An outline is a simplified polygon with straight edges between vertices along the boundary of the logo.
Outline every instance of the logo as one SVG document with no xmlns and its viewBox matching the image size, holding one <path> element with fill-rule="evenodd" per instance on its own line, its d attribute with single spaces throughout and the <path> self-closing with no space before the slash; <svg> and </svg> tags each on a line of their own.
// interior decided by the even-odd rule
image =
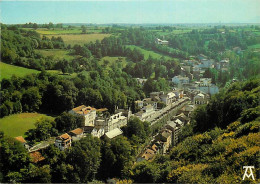
<svg viewBox="0 0 260 184">
<path fill-rule="evenodd" d="M 243 166 L 243 169 L 246 169 L 244 175 L 243 174 L 243 179 L 244 181 L 245 177 L 250 178 L 252 175 L 252 179 L 255 180 L 254 177 L 253 173 L 252 168 L 254 168 L 254 166 Z M 248 168 L 250 172 L 250 174 L 248 174 L 248 173 Z"/>
</svg>

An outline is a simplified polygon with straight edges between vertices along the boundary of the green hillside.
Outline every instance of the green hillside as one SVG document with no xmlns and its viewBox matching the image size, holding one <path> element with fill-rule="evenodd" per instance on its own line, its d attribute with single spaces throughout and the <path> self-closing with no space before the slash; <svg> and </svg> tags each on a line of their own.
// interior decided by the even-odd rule
<svg viewBox="0 0 260 184">
<path fill-rule="evenodd" d="M 4 132 L 4 134 L 13 137 L 20 136 L 24 136 L 24 133 L 29 129 L 35 128 L 34 127 L 34 123 L 39 119 L 43 117 L 48 117 L 53 119 L 53 118 L 44 114 L 34 113 L 22 113 L 20 114 L 16 114 L 8 116 L 5 117 L 0 119 L 0 130 Z"/>
<path fill-rule="evenodd" d="M 1 62 L 0 63 L 0 80 L 4 79 L 2 78 L 7 78 L 7 79 L 11 78 L 12 75 L 15 75 L 19 77 L 22 77 L 28 74 L 35 73 L 39 73 L 39 71 L 33 69 L 29 69 L 22 67 L 12 65 Z"/>
</svg>

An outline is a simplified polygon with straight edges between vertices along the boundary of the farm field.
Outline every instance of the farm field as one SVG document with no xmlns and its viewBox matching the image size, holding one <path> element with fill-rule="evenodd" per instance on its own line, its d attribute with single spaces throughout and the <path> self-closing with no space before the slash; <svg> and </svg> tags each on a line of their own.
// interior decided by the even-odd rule
<svg viewBox="0 0 260 184">
<path fill-rule="evenodd" d="M 50 39 L 53 36 L 60 36 L 64 41 L 64 43 L 68 45 L 69 44 L 74 45 L 76 44 L 83 45 L 92 41 L 93 42 L 95 42 L 97 40 L 101 40 L 105 38 L 106 37 L 108 37 L 112 34 L 77 34 L 73 35 L 75 34 L 69 35 L 64 34 L 61 34 L 57 35 L 47 35 Z"/>
<path fill-rule="evenodd" d="M 7 63 L 0 62 L 0 80 L 4 79 L 2 78 L 10 79 L 12 75 L 15 75 L 19 77 L 22 77 L 28 74 L 34 73 L 38 73 L 41 72 L 33 69 L 29 69 L 22 67 L 16 66 L 9 64 L 5 64 Z"/>
<path fill-rule="evenodd" d="M 167 56 L 157 53 L 153 51 L 150 51 L 134 45 L 128 45 L 127 47 L 133 50 L 135 48 L 139 49 L 144 55 L 144 58 L 147 59 L 149 58 L 149 54 L 150 55 L 155 58 L 160 59 L 158 58 L 165 57 L 167 59 L 174 59 L 171 57 Z"/>
<path fill-rule="evenodd" d="M 0 119 L 0 130 L 3 131 L 4 131 L 5 135 L 7 135 L 11 137 L 22 136 L 24 136 L 24 133 L 29 129 L 34 128 L 34 124 L 37 120 L 41 118 L 46 117 L 53 119 L 54 119 L 53 117 L 45 115 L 46 114 L 32 113 L 22 113 L 20 114 L 16 114 L 5 117 Z"/>
<path fill-rule="evenodd" d="M 62 59 L 71 60 L 75 58 L 75 56 L 69 55 L 69 51 L 68 50 L 58 49 L 38 49 L 35 51 L 45 56 L 46 57 L 50 56 L 54 58 L 55 59 Z"/>
</svg>

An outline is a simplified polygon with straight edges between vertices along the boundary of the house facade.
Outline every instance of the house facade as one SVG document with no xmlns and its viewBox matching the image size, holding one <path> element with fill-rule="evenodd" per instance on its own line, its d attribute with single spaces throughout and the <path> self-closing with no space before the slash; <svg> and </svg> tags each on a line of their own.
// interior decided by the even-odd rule
<svg viewBox="0 0 260 184">
<path fill-rule="evenodd" d="M 63 151 L 64 150 L 70 147 L 71 147 L 72 138 L 71 137 L 69 134 L 66 133 L 61 135 L 57 137 L 56 138 L 55 143 L 55 147 L 56 145 L 59 149 Z"/>
<path fill-rule="evenodd" d="M 101 127 L 103 127 L 105 131 L 105 133 L 117 128 L 119 128 L 123 126 L 127 125 L 127 117 L 123 116 L 122 113 L 124 112 L 119 112 L 115 114 L 110 116 L 109 118 L 102 118 L 96 119 L 95 124 L 95 128 L 96 126 Z"/>
<path fill-rule="evenodd" d="M 75 108 L 68 112 L 74 115 L 79 115 L 84 117 L 85 121 L 85 126 L 94 126 L 94 124 L 96 116 L 96 109 L 92 107 L 88 106 L 88 107 L 84 105 L 80 105 L 82 106 L 79 106 Z"/>
</svg>

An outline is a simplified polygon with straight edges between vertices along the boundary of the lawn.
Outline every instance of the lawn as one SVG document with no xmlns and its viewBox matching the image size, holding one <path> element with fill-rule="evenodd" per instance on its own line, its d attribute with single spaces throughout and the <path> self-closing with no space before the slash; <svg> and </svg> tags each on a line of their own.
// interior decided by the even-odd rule
<svg viewBox="0 0 260 184">
<path fill-rule="evenodd" d="M 149 57 L 150 54 L 153 58 L 161 59 L 159 58 L 164 57 L 167 59 L 174 59 L 168 56 L 166 56 L 162 54 L 157 53 L 153 51 L 150 51 L 134 45 L 128 45 L 127 47 L 133 50 L 135 48 L 139 49 L 144 55 L 144 58 L 146 59 L 150 58 Z"/>
<path fill-rule="evenodd" d="M 70 34 L 72 35 L 66 34 L 68 35 L 64 34 L 59 34 L 61 35 L 47 35 L 50 39 L 53 36 L 60 36 L 64 41 L 64 43 L 68 45 L 68 44 L 75 45 L 75 44 L 84 45 L 85 43 L 94 42 L 97 40 L 101 40 L 105 38 L 106 37 L 108 37 L 112 34 Z"/>
<path fill-rule="evenodd" d="M 43 49 L 39 49 L 35 50 L 35 51 L 41 54 L 46 57 L 49 56 L 54 58 L 55 59 L 65 59 L 70 61 L 71 60 L 75 58 L 75 56 L 69 55 L 69 51 L 68 50 L 60 49 L 47 49 L 41 50 Z"/>
<path fill-rule="evenodd" d="M 39 73 L 39 71 L 33 69 L 29 69 L 22 67 L 12 65 L 1 62 L 0 63 L 0 80 L 2 80 L 4 78 L 10 79 L 12 75 L 15 75 L 19 77 L 22 77 L 28 74 L 35 73 Z"/>
<path fill-rule="evenodd" d="M 32 113 L 22 113 L 20 114 L 16 114 L 5 117 L 0 119 L 0 130 L 4 132 L 6 136 L 7 135 L 13 137 L 20 136 L 24 136 L 24 133 L 29 129 L 35 128 L 34 127 L 34 123 L 39 119 L 43 117 L 47 117 L 53 119 L 54 119 L 53 117 L 45 115 L 46 114 Z"/>
</svg>

